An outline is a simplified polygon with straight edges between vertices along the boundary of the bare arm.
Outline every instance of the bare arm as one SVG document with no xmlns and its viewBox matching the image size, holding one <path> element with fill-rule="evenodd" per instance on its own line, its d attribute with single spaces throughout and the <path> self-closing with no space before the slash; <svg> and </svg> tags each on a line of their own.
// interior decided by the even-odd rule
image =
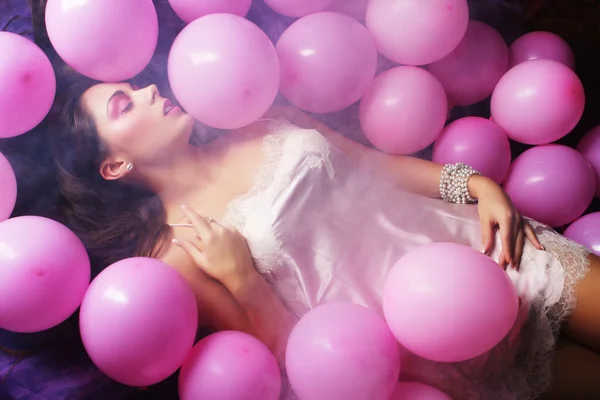
<svg viewBox="0 0 600 400">
<path fill-rule="evenodd" d="M 277 295 L 255 269 L 244 238 L 239 232 L 214 223 L 209 225 L 199 216 L 192 211 L 187 211 L 193 213 L 189 219 L 198 226 L 202 240 L 198 242 L 194 237 L 194 229 L 181 230 L 177 232 L 177 246 L 172 246 L 164 260 L 181 272 L 191 285 L 198 300 L 199 310 L 210 316 L 211 327 L 218 330 L 237 330 L 252 334 L 268 346 L 279 361 L 283 361 L 288 336 L 296 320 L 295 316 L 290 312 Z"/>
<path fill-rule="evenodd" d="M 316 129 L 322 134 L 334 145 L 350 156 L 359 161 L 362 165 L 381 178 L 393 183 L 406 191 L 437 199 L 440 195 L 440 179 L 443 166 L 433 162 L 410 156 L 390 155 L 367 147 L 342 135 L 305 113 L 293 107 L 282 107 L 274 110 L 275 114 L 284 117 L 294 124 L 307 129 Z M 478 193 L 489 179 L 481 176 L 473 176 L 469 181 L 469 191 L 474 197 L 478 197 Z"/>
</svg>

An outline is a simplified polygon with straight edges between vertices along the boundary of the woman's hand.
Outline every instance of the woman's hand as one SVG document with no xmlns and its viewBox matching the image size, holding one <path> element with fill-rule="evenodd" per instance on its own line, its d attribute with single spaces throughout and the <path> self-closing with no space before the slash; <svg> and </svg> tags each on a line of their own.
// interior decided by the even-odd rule
<svg viewBox="0 0 600 400">
<path fill-rule="evenodd" d="M 257 272 L 254 267 L 253 262 L 245 238 L 236 230 L 225 227 L 210 219 L 206 219 L 186 206 L 181 206 L 191 227 L 196 230 L 195 236 L 197 240 L 193 241 L 185 239 L 174 239 L 173 243 L 182 248 L 192 257 L 195 262 L 207 275 L 221 283 L 233 293 L 238 291 L 248 282 L 252 281 Z"/>
<path fill-rule="evenodd" d="M 481 176 L 475 175 L 469 179 L 469 189 L 472 195 L 478 199 L 478 209 L 480 217 L 482 233 L 483 252 L 489 254 L 494 247 L 495 229 L 499 228 L 502 244 L 502 249 L 499 264 L 504 267 L 510 265 L 517 270 L 522 257 L 525 239 L 529 240 L 537 249 L 544 250 L 530 224 L 521 216 L 508 196 L 501 187 L 492 180 Z"/>
</svg>

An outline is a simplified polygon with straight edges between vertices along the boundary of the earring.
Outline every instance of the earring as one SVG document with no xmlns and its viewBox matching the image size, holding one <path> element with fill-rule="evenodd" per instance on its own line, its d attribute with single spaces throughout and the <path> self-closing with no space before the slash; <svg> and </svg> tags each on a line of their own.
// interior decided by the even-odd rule
<svg viewBox="0 0 600 400">
<path fill-rule="evenodd" d="M 127 170 L 129 171 L 133 170 L 134 166 L 132 163 L 129 163 L 126 167 Z"/>
</svg>

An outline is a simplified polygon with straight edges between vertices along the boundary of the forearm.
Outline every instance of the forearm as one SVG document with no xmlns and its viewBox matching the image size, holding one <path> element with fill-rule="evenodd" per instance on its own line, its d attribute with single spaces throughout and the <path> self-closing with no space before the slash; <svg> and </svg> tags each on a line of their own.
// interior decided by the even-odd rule
<svg viewBox="0 0 600 400">
<path fill-rule="evenodd" d="M 245 281 L 243 285 L 230 288 L 231 292 L 245 311 L 254 328 L 256 336 L 269 347 L 280 363 L 284 362 L 285 350 L 288 337 L 297 319 L 295 315 L 289 311 L 278 296 L 261 276 L 257 273 Z"/>
<path fill-rule="evenodd" d="M 429 161 L 410 156 L 396 156 L 374 151 L 365 151 L 361 158 L 361 163 L 367 167 L 374 175 L 388 181 L 406 191 L 432 198 L 440 198 L 440 183 L 442 176 L 443 165 Z M 481 175 L 472 175 L 468 181 L 468 190 L 470 195 L 476 199 L 491 185 L 498 186 L 492 180 Z"/>
</svg>

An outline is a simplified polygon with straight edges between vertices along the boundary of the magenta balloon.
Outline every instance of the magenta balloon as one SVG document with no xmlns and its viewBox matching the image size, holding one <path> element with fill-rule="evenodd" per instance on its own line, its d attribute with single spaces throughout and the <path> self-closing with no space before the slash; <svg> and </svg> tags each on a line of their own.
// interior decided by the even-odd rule
<svg viewBox="0 0 600 400">
<path fill-rule="evenodd" d="M 413 382 L 399 382 L 392 397 L 388 400 L 452 400 L 449 396 L 435 388 L 421 383 Z"/>
<path fill-rule="evenodd" d="M 585 103 L 585 97 L 583 85 L 575 73 L 563 64 L 549 60 L 535 60 L 522 63 L 509 70 L 502 78 L 493 92 L 491 103 L 491 109 L 493 120 L 505 130 L 510 139 L 527 144 L 548 144 L 564 137 L 576 126 L 583 114 Z"/>
<path fill-rule="evenodd" d="M 86 250 L 76 235 L 63 225 L 50 219 L 34 216 L 24 216 L 12 218 L 0 223 L 0 328 L 16 332 L 39 332 L 53 327 L 64 321 L 75 312 L 81 303 L 90 281 L 90 263 Z"/>
<path fill-rule="evenodd" d="M 413 353 L 423 358 L 439 362 L 459 362 L 484 354 L 498 344 L 508 333 L 516 320 L 519 304 L 516 289 L 504 270 L 490 258 L 478 251 L 466 246 L 450 243 L 434 243 L 422 246 L 402 257 L 394 266 L 388 276 L 384 287 L 383 308 L 386 320 L 400 344 Z"/>
<path fill-rule="evenodd" d="M 511 68 L 518 64 L 527 61 L 539 59 L 545 59 L 557 61 L 573 69 L 575 68 L 575 57 L 573 52 L 568 43 L 561 37 L 553 33 L 541 31 L 537 31 L 528 33 L 518 38 L 510 47 L 510 66 Z"/>
<path fill-rule="evenodd" d="M 367 308 L 350 303 L 329 303 L 315 308 L 303 317 L 297 324 L 289 337 L 286 354 L 287 373 L 294 392 L 303 400 L 341 400 L 354 399 L 359 400 L 388 399 L 395 387 L 400 372 L 400 358 L 398 344 L 383 319 Z"/>
<path fill-rule="evenodd" d="M 426 67 L 444 86 L 450 102 L 455 106 L 465 106 L 480 102 L 491 95 L 497 83 L 508 70 L 508 48 L 502 36 L 493 28 L 481 22 L 475 21 L 470 21 L 467 31 L 459 45 L 446 57 Z"/>
<path fill-rule="evenodd" d="M 10 163 L 2 153 L 0 153 L 0 188 L 2 188 L 2 192 L 0 194 L 0 222 L 1 222 L 9 218 L 13 211 L 16 202 L 17 194 L 17 184 L 16 177 Z"/>
<path fill-rule="evenodd" d="M 321 11 L 331 4 L 333 0 L 265 0 L 265 3 L 275 11 L 285 16 L 297 18 L 305 16 L 309 14 Z"/>
<path fill-rule="evenodd" d="M 505 189 L 520 212 L 524 215 L 546 224 L 555 227 L 561 227 L 573 221 L 582 215 L 593 200 L 595 187 L 595 174 L 590 164 L 585 157 L 572 148 L 561 145 L 545 145 L 535 147 L 526 151 L 514 160 L 504 184 Z"/>
<path fill-rule="evenodd" d="M 360 22 L 365 22 L 367 6 L 368 6 L 369 0 L 354 0 L 350 1 L 346 0 L 333 0 L 333 2 L 324 10 L 329 11 L 338 12 L 349 16 Z"/>
<path fill-rule="evenodd" d="M 251 124 L 261 117 L 272 105 L 278 92 L 280 79 L 279 64 L 274 46 L 264 32 L 251 22 L 239 16 L 230 14 L 212 14 L 196 20 L 185 27 L 176 38 L 170 52 L 168 63 L 168 73 L 171 86 L 175 96 L 188 113 L 201 122 L 209 126 L 222 129 L 235 129 Z"/>
<path fill-rule="evenodd" d="M 182 366 L 179 378 L 179 396 L 181 400 L 215 399 L 224 400 L 278 400 L 281 392 L 281 373 L 276 359 L 267 347 L 257 339 L 245 333 L 232 331 L 222 331 L 206 337 L 196 344 Z"/>
<path fill-rule="evenodd" d="M 469 18 L 469 13 L 467 0 L 371 0 L 368 5 L 366 17 L 366 26 L 374 37 L 378 50 L 386 57 L 400 64 L 411 65 L 424 65 L 440 60 L 452 52 L 461 41 L 467 29 Z"/>
<path fill-rule="evenodd" d="M 581 152 L 588 160 L 594 169 L 596 180 L 596 188 L 595 193 L 596 197 L 600 198 L 600 125 L 594 128 L 584 136 L 577 146 L 577 150 Z"/>
<path fill-rule="evenodd" d="M 360 124 L 365 135 L 374 146 L 387 153 L 396 154 L 411 154 L 424 149 L 435 141 L 444 127 L 448 111 L 448 105 L 446 95 L 442 86 L 436 78 L 428 72 L 421 68 L 408 66 L 401 66 L 386 71 L 379 75 L 361 100 L 359 111 Z"/>
<path fill-rule="evenodd" d="M 175 12 L 184 22 L 189 23 L 199 18 L 210 14 L 223 13 L 235 14 L 243 17 L 247 14 L 252 4 L 252 0 L 168 0 L 171 6 Z"/>
<path fill-rule="evenodd" d="M 45 20 L 49 38 L 56 51 L 65 62 L 79 73 L 96 80 L 115 82 L 129 79 L 141 72 L 151 60 L 158 41 L 158 19 L 152 0 L 104 0 L 100 1 L 90 0 L 47 0 Z"/>
<path fill-rule="evenodd" d="M 585 215 L 573 222 L 564 232 L 564 236 L 586 247 L 590 251 L 600 257 L 600 212 Z"/>
<path fill-rule="evenodd" d="M 358 101 L 369 87 L 374 79 L 377 66 L 377 51 L 370 35 L 364 26 L 355 20 L 345 15 L 331 12 L 320 12 L 303 17 L 291 25 L 283 34 L 277 44 L 276 48 L 281 67 L 281 93 L 295 106 L 306 111 L 318 113 L 329 113 L 339 111 Z"/>
<path fill-rule="evenodd" d="M 148 386 L 166 379 L 180 367 L 193 346 L 198 322 L 198 315 L 195 297 L 190 287 L 179 273 L 159 260 L 148 258 L 128 258 L 110 265 L 94 279 L 85 296 L 80 311 L 80 328 L 82 340 L 88 354 L 98 368 L 115 381 L 132 386 Z"/>
<path fill-rule="evenodd" d="M 56 81 L 54 72 L 51 64 L 44 52 L 31 41 L 21 36 L 7 32 L 0 32 L 0 89 L 0 138 L 7 138 L 20 135 L 34 128 L 46 117 L 53 103 L 56 90 Z"/>
<path fill-rule="evenodd" d="M 440 164 L 448 164 L 461 162 L 471 166 L 486 176 L 499 183 L 503 181 L 509 170 L 511 159 L 511 150 L 509 141 L 503 130 L 495 123 L 486 119 L 478 117 L 467 117 L 456 120 L 447 126 L 435 142 L 433 150 L 433 161 Z"/>
</svg>

